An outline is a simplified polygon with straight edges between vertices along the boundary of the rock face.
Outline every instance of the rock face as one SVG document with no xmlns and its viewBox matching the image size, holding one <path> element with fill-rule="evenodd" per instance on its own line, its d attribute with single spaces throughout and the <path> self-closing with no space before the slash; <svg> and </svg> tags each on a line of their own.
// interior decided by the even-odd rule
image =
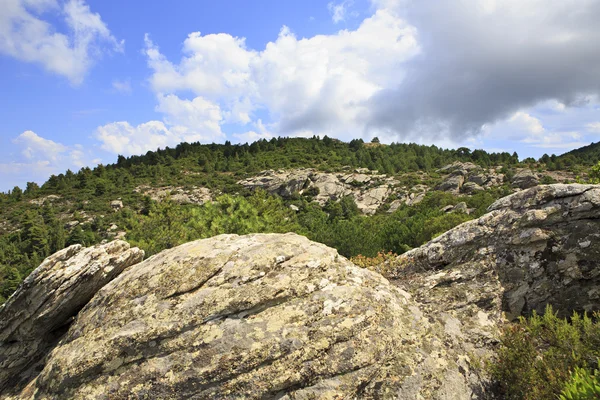
<svg viewBox="0 0 600 400">
<path fill-rule="evenodd" d="M 524 189 L 530 188 L 535 186 L 539 184 L 539 180 L 537 174 L 533 173 L 530 169 L 523 169 L 514 175 L 511 182 L 512 186 L 517 188 Z"/>
<path fill-rule="evenodd" d="M 446 191 L 456 194 L 460 192 L 471 194 L 493 187 L 502 185 L 504 182 L 504 175 L 496 172 L 497 169 L 490 169 L 484 172 L 481 167 L 469 162 L 464 163 L 460 162 L 456 162 L 440 169 L 438 172 L 444 173 L 449 175 L 436 187 L 436 190 Z"/>
<path fill-rule="evenodd" d="M 202 187 L 193 187 L 190 189 L 186 189 L 179 187 L 173 187 L 171 186 L 159 188 L 155 188 L 148 186 L 139 186 L 134 191 L 138 193 L 142 193 L 146 196 L 148 196 L 155 201 L 160 202 L 168 198 L 172 201 L 179 204 L 194 204 L 201 205 L 214 199 L 215 195 L 208 188 Z"/>
<path fill-rule="evenodd" d="M 370 174 L 364 173 L 370 171 L 363 169 L 358 169 L 352 173 L 326 173 L 311 169 L 297 169 L 293 170 L 264 171 L 257 176 L 237 182 L 248 189 L 260 188 L 283 197 L 290 197 L 296 193 L 302 194 L 306 191 L 315 190 L 314 200 L 323 205 L 330 200 L 336 201 L 345 196 L 352 196 L 361 212 L 367 214 L 374 214 L 377 210 L 393 192 L 392 187 L 399 183 L 392 178 L 374 173 Z"/>
<path fill-rule="evenodd" d="M 149 398 L 323 398 L 393 396 L 403 390 L 421 390 L 412 385 L 403 389 L 401 383 L 421 369 L 436 344 L 428 344 L 428 323 L 407 294 L 391 285 L 379 274 L 356 267 L 334 250 L 294 234 L 237 236 L 227 235 L 189 243 L 163 252 L 128 270 L 103 288 L 80 313 L 68 333 L 51 354 L 43 371 L 21 394 L 21 398 L 51 398 L 56 397 L 100 399 Z M 435 365 L 426 367 L 433 370 L 441 369 Z M 441 355 L 434 352 L 435 361 Z"/>
<path fill-rule="evenodd" d="M 501 199 L 492 205 L 489 213 L 476 220 L 465 223 L 449 231 L 421 247 L 399 257 L 390 275 L 404 279 L 417 300 L 434 305 L 451 297 L 466 309 L 460 312 L 477 316 L 480 311 L 498 316 L 503 310 L 509 319 L 535 311 L 542 313 L 548 303 L 563 316 L 569 316 L 573 311 L 596 310 L 600 309 L 600 194 L 600 185 L 557 184 L 546 186 L 538 186 Z"/>
<path fill-rule="evenodd" d="M 102 287 L 117 276 L 126 268 L 142 260 L 144 252 L 136 248 L 131 248 L 127 242 L 116 241 L 85 249 L 80 245 L 74 245 L 62 250 L 47 258 L 23 283 L 0 309 L 0 392 L 5 389 L 17 386 L 35 372 L 36 365 L 66 331 L 74 316 L 96 293 Z"/>
</svg>

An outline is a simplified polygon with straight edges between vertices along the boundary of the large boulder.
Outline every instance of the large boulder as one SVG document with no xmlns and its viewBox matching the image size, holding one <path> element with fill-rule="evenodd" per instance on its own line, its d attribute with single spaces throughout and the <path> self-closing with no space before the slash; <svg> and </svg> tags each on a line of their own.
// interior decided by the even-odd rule
<svg viewBox="0 0 600 400">
<path fill-rule="evenodd" d="M 309 178 L 315 174 L 315 170 L 311 169 L 297 169 L 293 170 L 269 170 L 263 171 L 258 175 L 237 182 L 244 187 L 251 190 L 260 188 L 274 194 L 277 194 L 283 197 L 289 197 L 307 187 L 310 182 Z"/>
<path fill-rule="evenodd" d="M 458 194 L 465 180 L 465 175 L 454 173 L 449 176 L 441 183 L 435 188 L 437 190 L 450 192 Z"/>
<path fill-rule="evenodd" d="M 128 270 L 103 288 L 80 312 L 67 334 L 49 356 L 43 370 L 18 397 L 24 399 L 53 398 L 104 399 L 149 398 L 162 399 L 185 398 L 279 398 L 283 399 L 396 398 L 468 399 L 483 391 L 481 380 L 471 371 L 469 357 L 463 350 L 459 333 L 448 321 L 443 323 L 423 313 L 408 293 L 392 285 L 379 274 L 355 266 L 332 249 L 294 234 L 266 234 L 246 236 L 224 235 L 189 243 L 163 252 Z"/>
<path fill-rule="evenodd" d="M 541 314 L 549 303 L 563 316 L 569 316 L 574 311 L 600 310 L 600 246 L 597 239 L 600 232 L 600 186 L 574 184 L 570 185 L 556 184 L 521 191 L 499 200 L 490 207 L 490 212 L 476 220 L 467 222 L 449 231 L 421 247 L 403 254 L 388 271 L 389 275 L 397 278 L 420 302 L 446 310 L 449 302 L 454 302 L 456 315 L 464 320 L 469 316 L 477 318 L 480 312 L 497 319 L 503 311 L 510 320 L 534 310 Z"/>
<path fill-rule="evenodd" d="M 6 389 L 15 389 L 35 375 L 38 364 L 68 329 L 74 317 L 79 311 L 96 293 L 101 288 L 117 276 L 126 268 L 142 260 L 144 252 L 136 248 L 130 248 L 128 243 L 121 241 L 114 241 L 109 243 L 84 249 L 81 245 L 74 245 L 60 251 L 44 260 L 38 268 L 34 270 L 11 297 L 0 308 L 0 393 Z"/>
<path fill-rule="evenodd" d="M 539 184 L 538 175 L 532 171 L 528 169 L 524 169 L 517 172 L 513 177 L 511 181 L 512 186 L 521 189 L 525 189 L 533 187 Z"/>
</svg>

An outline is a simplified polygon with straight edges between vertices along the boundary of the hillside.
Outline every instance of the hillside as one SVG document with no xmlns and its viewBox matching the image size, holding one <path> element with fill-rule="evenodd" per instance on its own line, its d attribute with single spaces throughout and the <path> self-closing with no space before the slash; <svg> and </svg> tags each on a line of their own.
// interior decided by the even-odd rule
<svg viewBox="0 0 600 400">
<path fill-rule="evenodd" d="M 599 355 L 600 323 L 574 315 L 570 324 L 549 312 L 528 324 L 509 324 L 519 316 L 543 311 L 548 304 L 562 316 L 600 309 L 598 247 L 600 185 L 558 184 L 531 187 L 496 201 L 485 215 L 446 232 L 424 245 L 372 267 L 376 271 L 360 268 L 331 248 L 295 234 L 220 235 L 183 244 L 141 261 L 145 252 L 120 240 L 87 248 L 76 245 L 50 256 L 0 309 L 0 398 L 23 399 L 54 398 L 93 399 L 101 398 L 298 399 L 380 398 L 454 400 L 481 399 L 557 399 L 574 368 L 596 368 Z M 593 399 L 594 391 L 583 386 L 572 399 Z M 592 377 L 583 382 L 588 386 L 598 382 Z M 366 240 L 368 232 L 358 234 Z"/>
<path fill-rule="evenodd" d="M 335 248 L 344 256 L 376 257 L 379 252 L 400 254 L 467 220 L 481 216 L 493 201 L 514 191 L 540 183 L 573 182 L 581 169 L 576 158 L 551 157 L 519 163 L 517 154 L 488 152 L 463 148 L 451 150 L 413 144 L 366 145 L 360 139 L 345 143 L 334 139 L 314 137 L 310 139 L 281 138 L 240 145 L 208 145 L 182 143 L 176 147 L 127 158 L 119 156 L 117 163 L 53 176 L 39 188 L 34 182 L 0 195 L 0 302 L 4 301 L 27 275 L 47 256 L 71 244 L 89 245 L 122 237 L 150 255 L 188 241 L 224 233 L 295 232 Z"/>
</svg>

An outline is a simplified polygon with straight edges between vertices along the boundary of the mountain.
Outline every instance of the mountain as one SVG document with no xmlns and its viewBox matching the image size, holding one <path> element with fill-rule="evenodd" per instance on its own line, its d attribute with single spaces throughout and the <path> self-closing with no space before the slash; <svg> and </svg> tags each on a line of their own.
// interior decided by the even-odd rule
<svg viewBox="0 0 600 400">
<path fill-rule="evenodd" d="M 361 139 L 345 143 L 334 139 L 314 138 L 280 138 L 239 145 L 186 143 L 138 156 L 118 157 L 117 163 L 53 176 L 39 188 L 34 182 L 0 195 L 0 304 L 10 295 L 22 280 L 49 255 L 71 244 L 90 245 L 121 237 L 151 255 L 185 242 L 224 233 L 295 232 L 335 248 L 346 257 L 375 257 L 382 252 L 402 253 L 467 220 L 481 216 L 493 201 L 514 191 L 540 183 L 574 182 L 581 169 L 571 156 L 566 163 L 553 156 L 544 162 L 518 162 L 518 154 L 496 153 L 465 149 L 450 150 L 412 144 L 363 143 Z M 368 231 L 367 240 L 358 236 Z"/>
<path fill-rule="evenodd" d="M 293 233 L 282 234 L 220 235 L 179 245 L 142 261 L 143 252 L 119 240 L 89 248 L 74 245 L 47 258 L 0 309 L 0 397 L 19 399 L 56 398 L 153 398 L 157 399 L 260 398 L 303 399 L 321 398 L 478 399 L 505 398 L 557 398 L 552 384 L 569 378 L 556 375 L 587 362 L 600 355 L 600 350 L 594 345 L 582 353 L 570 344 L 600 339 L 600 324 L 574 317 L 570 326 L 583 327 L 576 335 L 560 324 L 561 341 L 543 341 L 538 353 L 528 354 L 529 346 L 518 347 L 521 359 L 512 352 L 505 369 L 513 377 L 498 388 L 485 365 L 497 359 L 500 346 L 518 337 L 522 325 L 510 325 L 509 336 L 502 336 L 503 328 L 512 319 L 541 310 L 550 303 L 560 315 L 600 309 L 599 278 L 600 185 L 556 184 L 532 186 L 496 201 L 482 217 L 462 224 L 419 247 L 366 269 L 358 267 L 331 248 Z M 543 320 L 535 319 L 534 328 L 555 329 L 553 313 L 547 313 Z M 519 379 L 537 391 L 504 392 Z M 548 380 L 530 371 L 531 366 L 550 373 Z M 540 392 L 532 377 L 548 390 Z M 359 239 L 366 240 L 369 232 L 362 232 Z M 529 334 L 526 345 L 535 343 Z"/>
<path fill-rule="evenodd" d="M 568 152 L 560 156 L 559 155 L 559 159 L 575 161 L 574 162 L 580 163 L 588 165 L 593 165 L 597 163 L 600 159 L 600 142 L 597 142 Z"/>
</svg>

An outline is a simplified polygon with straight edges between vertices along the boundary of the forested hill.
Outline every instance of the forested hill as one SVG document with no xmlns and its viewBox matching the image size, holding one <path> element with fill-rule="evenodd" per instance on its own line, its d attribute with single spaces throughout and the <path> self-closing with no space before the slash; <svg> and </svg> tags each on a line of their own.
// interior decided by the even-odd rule
<svg viewBox="0 0 600 400">
<path fill-rule="evenodd" d="M 359 139 L 346 143 L 326 137 L 280 138 L 239 145 L 188 143 L 127 158 L 120 155 L 115 164 L 66 172 L 49 178 L 41 187 L 31 182 L 0 195 L 0 302 L 12 293 L 21 280 L 49 254 L 75 243 L 87 245 L 122 237 L 151 254 L 186 241 L 224 233 L 281 232 L 293 231 L 336 248 L 345 256 L 376 256 L 380 251 L 401 253 L 466 220 L 479 216 L 491 202 L 513 190 L 512 177 L 525 168 L 539 175 L 533 179 L 542 183 L 573 179 L 591 159 L 578 159 L 576 155 L 546 156 L 539 160 L 528 159 L 520 162 L 516 153 L 492 153 L 464 148 L 450 150 L 413 144 L 395 144 L 365 143 Z M 244 179 L 254 177 L 264 170 L 295 170 L 312 169 L 302 175 L 307 191 L 300 185 L 282 197 L 279 191 L 255 191 L 239 183 Z M 333 186 L 341 189 L 326 202 L 324 193 L 319 194 L 319 184 L 321 188 Z M 455 162 L 472 165 L 468 170 L 441 170 Z M 374 212 L 365 215 L 356 206 L 357 197 Z M 347 174 L 357 169 L 368 172 L 351 176 Z M 460 186 L 470 180 L 469 192 Z M 570 175 L 552 173 L 571 169 Z M 438 186 L 448 177 L 450 185 Z M 452 208 L 463 203 L 455 212 L 448 212 Z M 277 178 L 270 175 L 256 181 Z"/>
</svg>

